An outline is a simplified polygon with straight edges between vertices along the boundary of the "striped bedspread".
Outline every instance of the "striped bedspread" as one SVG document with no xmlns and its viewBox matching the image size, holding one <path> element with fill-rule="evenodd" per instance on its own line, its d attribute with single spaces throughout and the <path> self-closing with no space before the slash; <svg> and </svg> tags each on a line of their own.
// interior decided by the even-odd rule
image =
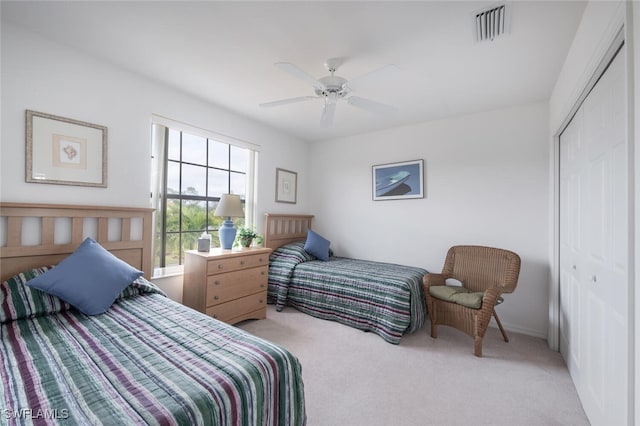
<svg viewBox="0 0 640 426">
<path fill-rule="evenodd" d="M 374 332 L 391 344 L 399 344 L 403 335 L 415 331 L 424 324 L 426 317 L 426 308 L 423 295 L 422 279 L 427 270 L 414 267 L 337 257 L 332 257 L 326 262 L 320 261 L 305 252 L 302 243 L 292 243 L 276 249 L 271 256 L 270 263 L 268 297 L 270 302 L 275 304 L 277 310 L 281 310 L 286 306 L 291 306 L 303 312 L 321 318 L 336 321 L 360 329 Z"/>
<path fill-rule="evenodd" d="M 106 314 L 90 317 L 73 310 L 3 323 L 0 330 L 0 375 L 2 380 L 0 399 L 0 424 L 139 425 L 302 425 L 306 422 L 301 367 L 297 359 L 285 349 L 187 308 L 159 294 L 143 294 L 117 301 Z"/>
</svg>

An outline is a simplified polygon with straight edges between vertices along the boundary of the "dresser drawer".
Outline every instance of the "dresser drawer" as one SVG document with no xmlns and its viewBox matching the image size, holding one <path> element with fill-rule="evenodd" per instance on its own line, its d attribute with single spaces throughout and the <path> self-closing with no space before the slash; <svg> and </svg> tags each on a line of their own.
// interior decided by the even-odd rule
<svg viewBox="0 0 640 426">
<path fill-rule="evenodd" d="M 228 250 L 217 248 L 213 248 L 206 252 L 198 252 L 194 250 L 187 250 L 185 254 L 183 286 L 183 296 L 182 300 L 185 305 L 231 324 L 250 319 L 266 319 L 266 298 L 268 282 L 269 256 L 272 250 L 268 248 L 245 248 L 234 250 Z"/>
<path fill-rule="evenodd" d="M 258 254 L 226 258 L 218 259 L 216 258 L 208 260 L 207 271 L 208 275 L 210 275 L 255 267 L 264 265 L 268 265 L 269 259 L 268 253 L 263 254 Z"/>
<path fill-rule="evenodd" d="M 251 294 L 267 290 L 268 278 L 268 265 L 234 272 L 229 272 L 215 275 L 211 275 L 207 277 L 206 307 L 207 307 L 225 302 Z"/>
<path fill-rule="evenodd" d="M 206 309 L 206 314 L 222 321 L 229 322 L 239 316 L 241 313 L 259 311 L 265 309 L 266 305 L 266 299 L 267 291 L 259 292 L 242 298 L 212 306 Z"/>
</svg>

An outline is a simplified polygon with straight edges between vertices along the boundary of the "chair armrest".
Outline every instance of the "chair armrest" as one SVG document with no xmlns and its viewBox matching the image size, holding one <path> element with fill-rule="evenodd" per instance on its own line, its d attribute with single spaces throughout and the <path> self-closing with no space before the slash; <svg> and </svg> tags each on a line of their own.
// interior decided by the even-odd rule
<svg viewBox="0 0 640 426">
<path fill-rule="evenodd" d="M 423 276 L 423 287 L 425 290 L 432 286 L 441 286 L 445 285 L 446 276 L 442 274 L 432 273 L 428 273 Z"/>
<path fill-rule="evenodd" d="M 430 293 L 430 286 L 444 286 L 445 284 L 446 276 L 442 274 L 436 273 L 428 273 L 423 276 L 423 286 L 422 284 L 423 295 L 427 308 L 428 314 L 431 318 L 435 318 L 437 310 L 437 307 L 435 303 L 435 299 Z M 434 336 L 433 331 L 433 326 L 432 329 L 432 337 Z"/>
<path fill-rule="evenodd" d="M 482 306 L 483 311 L 485 308 L 493 311 L 496 304 L 498 298 L 502 292 L 499 288 L 493 287 L 485 290 L 483 297 Z"/>
</svg>

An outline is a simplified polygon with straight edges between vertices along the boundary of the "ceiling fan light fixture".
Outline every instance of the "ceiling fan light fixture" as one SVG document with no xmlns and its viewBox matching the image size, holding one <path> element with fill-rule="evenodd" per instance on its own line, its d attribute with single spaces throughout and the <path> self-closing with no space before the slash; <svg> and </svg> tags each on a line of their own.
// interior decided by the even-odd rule
<svg viewBox="0 0 640 426">
<path fill-rule="evenodd" d="M 335 92 L 328 92 L 325 96 L 325 104 L 336 104 L 338 99 L 338 94 Z"/>
<path fill-rule="evenodd" d="M 325 95 L 329 94 L 334 93 L 339 97 L 343 97 L 348 94 L 349 90 L 347 85 L 348 81 L 346 79 L 339 76 L 332 75 L 330 76 L 323 77 L 318 80 L 324 86 L 321 90 L 317 89 L 315 91 L 317 95 Z"/>
<path fill-rule="evenodd" d="M 322 127 L 328 127 L 332 125 L 337 103 L 341 99 L 346 100 L 348 104 L 367 111 L 378 114 L 388 114 L 396 111 L 393 107 L 373 101 L 369 99 L 352 96 L 346 97 L 351 94 L 351 88 L 348 80 L 335 74 L 338 65 L 343 62 L 345 58 L 331 58 L 325 64 L 331 74 L 317 79 L 292 63 L 286 62 L 279 62 L 274 65 L 297 78 L 311 84 L 314 89 L 315 96 L 305 96 L 274 101 L 260 104 L 261 107 L 269 107 L 294 103 L 311 99 L 323 99 L 324 104 L 320 122 Z M 379 76 L 398 68 L 390 64 L 359 77 L 356 81 L 371 80 L 373 76 Z"/>
</svg>

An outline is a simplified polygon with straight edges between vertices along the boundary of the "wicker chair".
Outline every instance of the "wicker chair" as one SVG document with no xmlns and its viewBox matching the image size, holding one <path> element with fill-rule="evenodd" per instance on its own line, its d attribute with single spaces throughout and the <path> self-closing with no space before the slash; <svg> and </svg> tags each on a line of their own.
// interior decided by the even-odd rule
<svg viewBox="0 0 640 426">
<path fill-rule="evenodd" d="M 505 341 L 508 342 L 508 337 L 495 311 L 495 306 L 502 302 L 501 293 L 510 293 L 515 290 L 520 270 L 520 257 L 514 252 L 496 248 L 477 246 L 454 246 L 449 249 L 442 272 L 438 274 L 429 273 L 424 276 L 423 283 L 425 297 L 431 324 L 431 337 L 437 338 L 437 325 L 445 325 L 457 328 L 474 338 L 474 355 L 482 357 L 482 340 L 492 316 L 494 316 Z M 462 287 L 445 285 L 449 277 L 462 283 Z"/>
</svg>

